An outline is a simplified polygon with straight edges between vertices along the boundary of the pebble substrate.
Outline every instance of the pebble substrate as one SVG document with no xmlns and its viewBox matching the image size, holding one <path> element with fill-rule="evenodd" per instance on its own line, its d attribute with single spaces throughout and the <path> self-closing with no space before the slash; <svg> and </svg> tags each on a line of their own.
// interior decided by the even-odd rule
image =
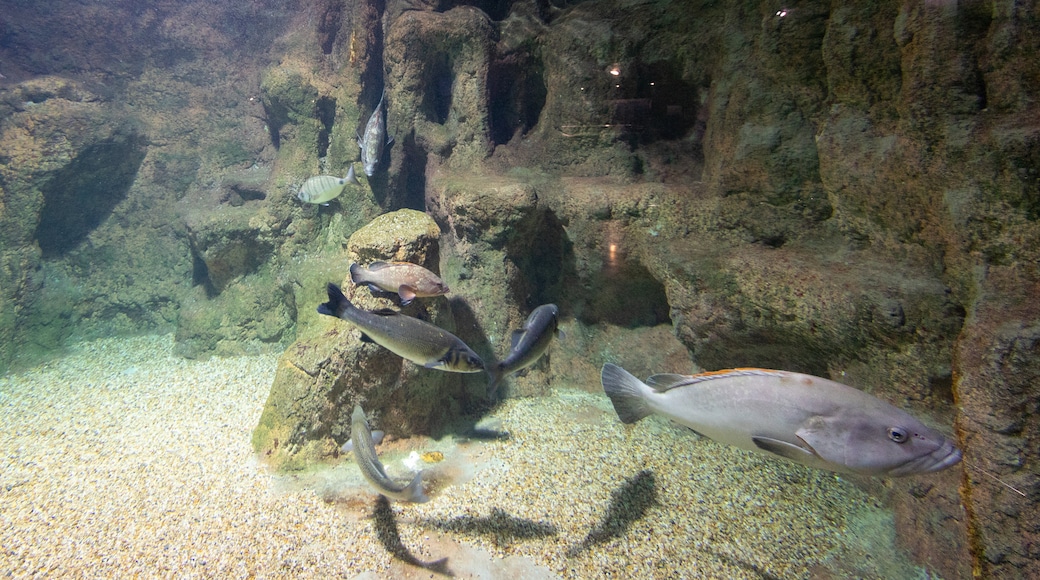
<svg viewBox="0 0 1040 580">
<path fill-rule="evenodd" d="M 629 427 L 619 424 L 605 396 L 560 388 L 550 398 L 506 400 L 489 418 L 510 433 L 508 438 L 455 445 L 433 441 L 433 447 L 449 450 L 447 462 L 472 461 L 470 478 L 437 490 L 428 504 L 386 504 L 360 489 L 362 501 L 333 501 L 318 489 L 282 489 L 254 456 L 249 441 L 273 379 L 277 357 L 272 355 L 190 361 L 174 356 L 172 335 L 98 340 L 77 346 L 65 357 L 0 380 L 0 577 L 339 577 L 394 578 L 451 572 L 455 577 L 674 578 L 809 578 L 835 562 L 866 577 L 915 577 L 922 572 L 906 563 L 895 546 L 891 515 L 853 484 L 828 474 L 725 448 L 656 418 Z"/>
</svg>

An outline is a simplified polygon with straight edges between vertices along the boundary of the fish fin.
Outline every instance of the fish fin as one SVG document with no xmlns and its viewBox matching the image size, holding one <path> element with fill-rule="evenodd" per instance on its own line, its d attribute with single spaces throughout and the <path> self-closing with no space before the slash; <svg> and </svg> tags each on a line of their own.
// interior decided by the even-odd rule
<svg viewBox="0 0 1040 580">
<path fill-rule="evenodd" d="M 368 269 L 370 271 L 377 271 L 389 267 L 390 263 L 383 261 L 376 261 L 369 264 Z"/>
<path fill-rule="evenodd" d="M 523 330 L 514 330 L 511 335 L 511 349 L 515 348 L 523 336 L 525 331 Z"/>
<path fill-rule="evenodd" d="M 363 151 L 363 148 L 364 150 L 363 139 L 360 134 L 356 133 L 356 138 L 357 144 Z"/>
<path fill-rule="evenodd" d="M 366 283 L 367 286 L 372 293 L 385 293 L 382 288 L 377 285 L 377 284 L 369 282 L 370 283 Z"/>
<path fill-rule="evenodd" d="M 759 449 L 794 461 L 803 464 L 810 458 L 815 459 L 816 455 L 809 449 L 783 441 L 767 437 L 759 436 L 752 436 L 752 441 Z"/>
<path fill-rule="evenodd" d="M 422 482 L 422 471 L 419 471 L 414 477 L 410 484 L 404 489 L 408 494 L 406 501 L 417 503 L 424 503 L 429 501 L 429 497 L 425 495 Z"/>
<path fill-rule="evenodd" d="M 370 313 L 381 316 L 396 316 L 400 314 L 400 313 L 394 310 L 387 308 L 376 310 Z"/>
<path fill-rule="evenodd" d="M 401 299 L 401 305 L 404 306 L 409 304 L 416 298 L 416 294 L 414 290 L 411 286 L 407 285 L 401 285 L 398 289 L 398 294 Z"/>
<path fill-rule="evenodd" d="M 361 185 L 360 181 L 357 179 L 356 174 L 353 163 L 351 163 L 347 174 L 344 178 L 344 182 L 354 185 Z"/>
<path fill-rule="evenodd" d="M 363 332 L 361 334 L 360 340 L 365 343 L 376 343 L 373 339 Z"/>
<path fill-rule="evenodd" d="M 358 284 L 362 282 L 361 278 L 363 270 L 357 262 L 351 264 L 349 271 L 351 277 L 351 281 L 356 284 Z"/>
<path fill-rule="evenodd" d="M 333 283 L 328 283 L 327 288 L 327 293 L 329 301 L 318 306 L 318 313 L 342 318 L 342 314 L 352 308 L 353 306 L 343 293 L 339 287 Z"/>
<path fill-rule="evenodd" d="M 423 366 L 428 369 L 436 369 L 442 367 L 446 362 L 444 358 L 443 358 L 425 363 Z"/>
<path fill-rule="evenodd" d="M 662 373 L 653 375 L 647 379 L 646 384 L 658 392 L 663 392 L 671 389 L 685 382 L 688 382 L 689 377 L 681 374 Z"/>
<path fill-rule="evenodd" d="M 388 138 L 386 143 L 386 147 L 388 147 L 392 146 L 395 142 L 394 136 L 388 135 Z"/>
<path fill-rule="evenodd" d="M 370 431 L 371 438 L 373 445 L 379 445 L 385 437 L 385 432 L 380 430 Z M 353 441 L 349 439 L 341 446 L 341 453 L 349 453 L 353 451 Z"/>
<path fill-rule="evenodd" d="M 564 331 L 558 328 L 556 330 L 556 336 L 558 340 L 562 340 L 566 338 Z"/>
<path fill-rule="evenodd" d="M 631 424 L 653 413 L 645 399 L 649 388 L 638 379 L 617 365 L 607 363 L 602 367 L 601 376 L 601 383 L 605 393 L 610 399 L 619 418 L 623 423 Z"/>
</svg>

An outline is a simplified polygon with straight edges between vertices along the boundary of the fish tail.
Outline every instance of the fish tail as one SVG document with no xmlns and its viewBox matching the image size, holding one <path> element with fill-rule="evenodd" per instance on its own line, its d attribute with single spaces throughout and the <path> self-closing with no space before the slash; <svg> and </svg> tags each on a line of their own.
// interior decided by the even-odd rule
<svg viewBox="0 0 1040 580">
<path fill-rule="evenodd" d="M 646 394 L 649 389 L 643 382 L 617 365 L 607 363 L 602 367 L 601 376 L 601 381 L 605 394 L 609 397 L 620 420 L 627 425 L 633 423 L 653 413 L 647 402 Z"/>
<path fill-rule="evenodd" d="M 488 399 L 494 399 L 497 393 L 498 388 L 504 375 L 501 364 L 496 363 L 488 366 L 487 371 L 489 377 L 488 392 Z"/>
<path fill-rule="evenodd" d="M 424 503 L 430 500 L 424 493 L 422 479 L 422 470 L 416 474 L 411 482 L 402 492 L 405 496 L 405 501 L 416 503 Z"/>
<path fill-rule="evenodd" d="M 318 312 L 321 314 L 343 318 L 344 313 L 350 310 L 353 306 L 343 293 L 340 288 L 333 283 L 329 283 L 327 287 L 327 292 L 329 301 L 318 306 Z"/>
<path fill-rule="evenodd" d="M 363 276 L 363 268 L 356 262 L 351 264 L 349 271 L 351 278 L 352 282 L 356 284 L 364 283 Z"/>
</svg>

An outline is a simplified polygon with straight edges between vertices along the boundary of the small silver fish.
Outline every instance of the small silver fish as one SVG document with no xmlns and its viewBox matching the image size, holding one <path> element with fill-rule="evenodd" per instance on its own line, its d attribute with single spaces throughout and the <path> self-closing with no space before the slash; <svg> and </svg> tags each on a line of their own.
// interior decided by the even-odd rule
<svg viewBox="0 0 1040 580">
<path fill-rule="evenodd" d="M 387 135 L 386 122 L 386 116 L 384 107 L 385 93 L 385 87 L 380 99 L 365 127 L 364 134 L 357 136 L 357 142 L 361 150 L 361 160 L 363 164 L 365 173 L 369 178 L 374 175 L 383 156 L 384 148 L 393 144 L 394 139 Z"/>
<path fill-rule="evenodd" d="M 362 268 L 359 264 L 355 263 L 350 266 L 350 273 L 352 281 L 356 284 L 366 284 L 374 291 L 396 292 L 400 296 L 402 305 L 407 305 L 417 297 L 431 297 L 445 294 L 450 291 L 448 286 L 439 277 L 429 270 L 419 265 L 406 262 L 388 262 L 378 261 L 372 263 L 366 268 Z"/>
<path fill-rule="evenodd" d="M 402 486 L 395 483 L 386 473 L 384 467 L 379 460 L 374 446 L 372 437 L 364 411 L 360 405 L 356 405 L 352 413 L 351 430 L 351 440 L 354 456 L 364 478 L 381 494 L 389 498 L 401 501 L 420 503 L 426 502 L 429 498 L 424 494 L 421 471 L 416 474 L 409 484 Z"/>
<path fill-rule="evenodd" d="M 361 185 L 356 177 L 353 164 L 352 163 L 346 176 L 342 178 L 325 175 L 316 176 L 308 179 L 297 194 L 297 198 L 301 201 L 307 203 L 328 205 L 328 202 L 340 195 L 347 184 Z"/>
<path fill-rule="evenodd" d="M 483 360 L 458 337 L 430 323 L 387 309 L 372 312 L 359 309 L 352 304 L 335 284 L 329 283 L 327 289 L 329 301 L 318 307 L 318 313 L 341 318 L 358 327 L 362 332 L 362 340 L 377 343 L 405 359 L 428 368 L 461 373 L 474 373 L 484 371 Z"/>
<path fill-rule="evenodd" d="M 514 331 L 511 338 L 511 350 L 509 355 L 503 360 L 492 366 L 489 372 L 491 376 L 489 387 L 489 396 L 494 397 L 499 383 L 504 377 L 524 369 L 534 364 L 547 351 L 554 336 L 562 336 L 563 332 L 558 330 L 559 309 L 555 304 L 546 304 L 538 307 L 530 314 L 521 330 Z"/>
<path fill-rule="evenodd" d="M 907 413 L 863 391 L 823 378 L 785 371 L 742 368 L 693 375 L 661 374 L 651 376 L 645 384 L 620 367 L 608 363 L 603 366 L 601 374 L 602 385 L 622 423 L 633 423 L 650 414 L 659 414 L 717 441 L 752 451 L 773 454 L 808 466 L 837 472 L 896 477 L 934 472 L 953 466 L 961 460 L 961 452 L 939 432 L 926 426 Z"/>
</svg>

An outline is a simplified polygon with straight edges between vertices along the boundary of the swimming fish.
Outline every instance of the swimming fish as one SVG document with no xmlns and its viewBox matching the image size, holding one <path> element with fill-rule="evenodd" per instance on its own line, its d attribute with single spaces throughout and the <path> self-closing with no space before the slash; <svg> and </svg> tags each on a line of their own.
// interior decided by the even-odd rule
<svg viewBox="0 0 1040 580">
<path fill-rule="evenodd" d="M 505 359 L 492 366 L 489 372 L 491 376 L 489 387 L 489 396 L 493 397 L 502 378 L 532 365 L 547 351 L 554 336 L 562 336 L 562 331 L 558 330 L 558 322 L 559 310 L 555 304 L 545 304 L 534 309 L 527 319 L 522 329 L 514 331 L 511 338 L 511 351 Z"/>
<path fill-rule="evenodd" d="M 315 176 L 308 179 L 297 194 L 297 198 L 301 201 L 307 203 L 328 205 L 328 202 L 340 195 L 347 184 L 360 185 L 356 177 L 353 164 L 352 163 L 346 176 L 342 178 L 326 175 Z"/>
<path fill-rule="evenodd" d="M 608 363 L 603 366 L 601 374 L 602 385 L 622 423 L 633 423 L 650 414 L 662 415 L 719 442 L 758 452 L 773 454 L 808 466 L 837 472 L 896 477 L 934 472 L 953 466 L 961 460 L 961 452 L 939 432 L 926 426 L 907 413 L 867 393 L 827 379 L 792 372 L 750 368 L 741 368 L 693 375 L 659 374 L 650 377 L 645 384 L 620 367 Z"/>
<path fill-rule="evenodd" d="M 482 372 L 485 368 L 482 359 L 458 337 L 434 325 L 389 309 L 385 309 L 372 312 L 356 308 L 335 284 L 329 283 L 327 289 L 329 301 L 317 307 L 319 313 L 340 318 L 357 326 L 362 332 L 362 340 L 379 344 L 405 359 L 428 368 L 453 372 L 468 373 Z"/>
<path fill-rule="evenodd" d="M 369 178 L 374 175 L 383 156 L 384 148 L 393 144 L 394 139 L 387 135 L 385 111 L 384 107 L 385 87 L 381 97 L 365 127 L 364 134 L 357 136 L 357 142 L 361 150 L 361 160 L 363 164 L 365 173 Z"/>
<path fill-rule="evenodd" d="M 381 494 L 389 498 L 408 502 L 423 503 L 429 499 L 424 493 L 422 482 L 422 472 L 419 471 L 408 485 L 402 486 L 395 483 L 386 473 L 384 467 L 378 459 L 372 437 L 364 411 L 360 405 L 355 405 L 351 419 L 351 440 L 355 459 L 365 479 Z"/>
<path fill-rule="evenodd" d="M 429 297 L 443 295 L 450 291 L 448 286 L 434 273 L 419 265 L 405 262 L 388 262 L 379 261 L 371 263 L 367 268 L 362 268 L 359 264 L 355 263 L 350 266 L 350 273 L 352 281 L 356 284 L 366 284 L 374 291 L 382 290 L 390 292 L 396 292 L 400 296 L 402 305 L 407 305 L 417 297 Z"/>
</svg>

